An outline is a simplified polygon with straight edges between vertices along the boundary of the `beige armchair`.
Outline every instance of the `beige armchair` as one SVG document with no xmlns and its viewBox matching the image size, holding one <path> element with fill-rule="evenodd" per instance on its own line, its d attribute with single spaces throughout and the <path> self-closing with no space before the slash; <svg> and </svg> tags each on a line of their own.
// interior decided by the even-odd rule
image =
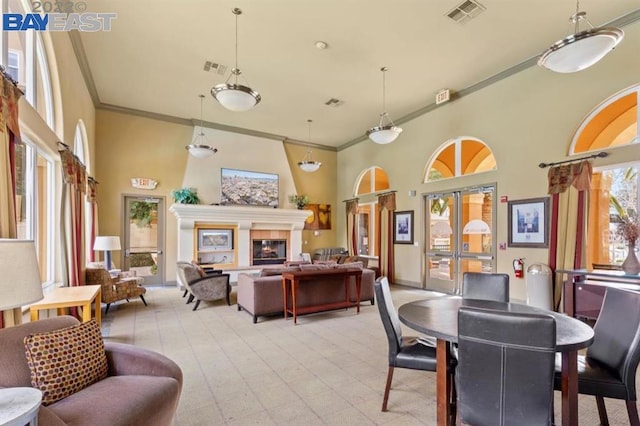
<svg viewBox="0 0 640 426">
<path fill-rule="evenodd" d="M 138 284 L 143 279 L 137 277 L 119 278 L 112 278 L 109 272 L 103 268 L 86 268 L 85 281 L 87 285 L 101 285 L 101 302 L 106 304 L 105 314 L 107 314 L 111 303 L 121 300 L 125 300 L 128 302 L 130 298 L 139 297 L 146 307 L 147 305 L 144 295 L 147 290 Z"/>
<path fill-rule="evenodd" d="M 229 281 L 231 275 L 218 273 L 202 276 L 195 265 L 185 262 L 177 262 L 177 273 L 179 286 L 184 287 L 190 294 L 187 304 L 196 299 L 196 303 L 193 309 L 195 312 L 202 300 L 207 301 L 212 301 L 226 299 L 227 305 L 230 305 L 230 293 L 231 287 Z"/>
</svg>

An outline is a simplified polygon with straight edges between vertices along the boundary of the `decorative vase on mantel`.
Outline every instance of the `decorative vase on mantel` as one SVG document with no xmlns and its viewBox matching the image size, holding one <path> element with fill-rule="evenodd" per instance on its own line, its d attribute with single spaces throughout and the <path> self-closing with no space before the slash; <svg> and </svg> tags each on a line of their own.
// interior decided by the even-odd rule
<svg viewBox="0 0 640 426">
<path fill-rule="evenodd" d="M 635 251 L 635 243 L 628 243 L 628 253 L 627 257 L 624 261 L 621 266 L 623 271 L 627 274 L 636 275 L 640 273 L 640 261 L 637 257 Z"/>
</svg>

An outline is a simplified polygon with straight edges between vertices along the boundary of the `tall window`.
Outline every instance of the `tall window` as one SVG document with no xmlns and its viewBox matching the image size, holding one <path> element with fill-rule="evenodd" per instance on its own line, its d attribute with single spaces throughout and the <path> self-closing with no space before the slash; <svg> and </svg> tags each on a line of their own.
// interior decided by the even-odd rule
<svg viewBox="0 0 640 426">
<path fill-rule="evenodd" d="M 375 243 L 379 237 L 376 233 L 379 215 L 377 199 L 370 199 L 373 197 L 368 197 L 371 201 L 359 203 L 356 223 L 357 235 L 357 253 L 360 255 L 366 255 L 377 256 L 376 247 Z M 390 188 L 388 176 L 382 168 L 375 166 L 362 172 L 359 177 L 356 183 L 354 192 L 357 197 L 365 196 L 387 190 Z"/>
<path fill-rule="evenodd" d="M 638 161 L 594 170 L 589 201 L 588 236 L 588 262 L 589 266 L 610 265 L 618 265 L 626 258 L 628 247 L 615 233 L 621 217 L 637 214 L 640 210 L 639 198 L 640 186 L 638 175 L 640 165 Z M 601 103 L 583 120 L 573 137 L 570 148 L 570 154 L 577 154 L 637 144 L 640 126 L 638 118 L 638 101 L 640 90 L 640 85 L 635 85 L 616 94 Z"/>
<path fill-rule="evenodd" d="M 18 225 L 18 238 L 35 240 L 43 283 L 53 282 L 54 237 L 55 237 L 53 196 L 54 186 L 54 161 L 38 143 L 38 134 L 29 139 L 23 131 L 22 142 L 16 146 L 15 170 L 16 178 L 16 201 Z M 0 55 L 0 61 L 10 75 L 16 80 L 28 103 L 26 107 L 35 109 L 55 133 L 52 88 L 47 57 L 42 38 L 49 36 L 33 30 L 28 31 L 8 31 L 3 34 Z M 32 9 L 30 3 L 24 0 L 0 0 L 1 13 L 26 13 Z"/>
<path fill-rule="evenodd" d="M 53 161 L 43 156 L 28 140 L 16 146 L 16 201 L 18 225 L 18 239 L 30 239 L 35 241 L 38 254 L 42 281 L 48 282 L 53 280 L 53 265 L 51 253 L 53 253 L 53 192 Z"/>
</svg>

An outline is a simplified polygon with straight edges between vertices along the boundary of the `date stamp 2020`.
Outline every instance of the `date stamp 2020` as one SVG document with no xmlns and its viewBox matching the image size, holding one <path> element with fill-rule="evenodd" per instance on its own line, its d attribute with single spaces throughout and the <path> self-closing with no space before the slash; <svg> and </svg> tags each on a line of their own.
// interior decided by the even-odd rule
<svg viewBox="0 0 640 426">
<path fill-rule="evenodd" d="M 72 13 L 85 12 L 87 8 L 87 3 L 82 1 L 62 0 L 46 0 L 42 1 L 31 1 L 31 5 L 32 13 Z"/>
</svg>

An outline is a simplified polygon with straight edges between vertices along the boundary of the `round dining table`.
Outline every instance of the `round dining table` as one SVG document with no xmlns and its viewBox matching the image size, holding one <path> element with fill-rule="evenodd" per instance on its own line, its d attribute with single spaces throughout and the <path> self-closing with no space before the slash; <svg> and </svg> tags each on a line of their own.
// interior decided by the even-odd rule
<svg viewBox="0 0 640 426">
<path fill-rule="evenodd" d="M 594 334 L 593 329 L 585 323 L 564 314 L 521 304 L 461 298 L 456 296 L 447 296 L 416 301 L 402 305 L 398 312 L 401 322 L 412 329 L 437 338 L 437 366 L 436 370 L 437 396 L 437 425 L 452 425 L 451 405 L 449 399 L 452 384 L 447 369 L 451 356 L 451 343 L 457 343 L 458 335 L 458 309 L 463 306 L 519 313 L 534 313 L 551 315 L 556 320 L 556 350 L 562 355 L 562 426 L 578 424 L 577 351 L 588 346 L 593 342 Z"/>
</svg>

